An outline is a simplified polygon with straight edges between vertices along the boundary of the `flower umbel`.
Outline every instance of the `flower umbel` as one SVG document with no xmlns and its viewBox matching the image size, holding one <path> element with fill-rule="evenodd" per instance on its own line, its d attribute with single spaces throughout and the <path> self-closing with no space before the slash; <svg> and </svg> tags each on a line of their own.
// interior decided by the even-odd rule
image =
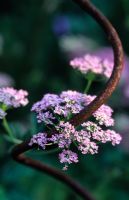
<svg viewBox="0 0 129 200">
<path fill-rule="evenodd" d="M 63 170 L 67 170 L 68 164 L 75 163 L 79 162 L 78 161 L 78 155 L 70 150 L 63 150 L 62 153 L 59 154 L 59 158 L 60 162 L 65 164 L 64 168 L 63 169 Z"/>
<path fill-rule="evenodd" d="M 13 88 L 5 87 L 7 88 L 0 88 L 0 105 L 6 107 L 6 109 L 13 108 L 11 107 L 17 108 L 21 106 L 26 106 L 28 104 L 28 100 L 27 98 L 28 94 L 27 91 L 25 91 L 21 89 L 22 90 L 17 90 Z"/>
<path fill-rule="evenodd" d="M 45 133 L 38 133 L 38 134 L 33 136 L 30 141 L 29 145 L 31 146 L 35 144 L 36 144 L 42 148 L 43 149 L 45 149 L 45 145 L 47 144 L 47 134 Z"/>
<path fill-rule="evenodd" d="M 92 72 L 92 73 L 100 75 L 104 75 L 107 78 L 109 78 L 111 75 L 113 68 L 113 62 L 112 62 L 107 59 L 101 59 L 100 57 L 92 55 L 86 54 L 88 55 L 86 55 L 82 57 L 76 58 L 70 61 L 70 65 L 75 69 L 76 69 L 82 73 L 83 74 L 87 74 L 88 72 Z"/>
<path fill-rule="evenodd" d="M 93 101 L 96 96 L 93 96 L 80 93 L 76 91 L 67 91 L 63 91 L 60 95 L 50 94 L 45 95 L 41 100 L 33 105 L 32 110 L 36 113 L 37 119 L 39 123 L 43 123 L 47 128 L 51 129 L 55 128 L 51 135 L 47 131 L 44 133 L 39 133 L 32 138 L 29 145 L 37 144 L 39 146 L 44 149 L 48 143 L 56 144 L 61 151 L 59 155 L 59 159 L 61 163 L 64 163 L 64 170 L 66 170 L 69 164 L 78 162 L 78 158 L 77 153 L 72 150 L 74 145 L 75 145 L 77 149 L 83 154 L 94 154 L 98 153 L 100 143 L 105 143 L 110 142 L 113 146 L 120 143 L 121 139 L 122 139 L 120 135 L 114 131 L 110 129 L 114 124 L 114 120 L 112 116 L 113 111 L 110 107 L 106 105 L 102 105 L 96 112 L 94 112 L 90 120 L 82 124 L 78 127 L 74 127 L 73 125 L 68 122 L 75 113 L 79 113 L 82 109 L 86 107 Z"/>
<path fill-rule="evenodd" d="M 26 106 L 28 103 L 28 98 L 27 100 L 28 92 L 21 89 L 22 90 L 17 90 L 11 87 L 3 87 L 5 88 L 0 88 L 0 119 L 2 120 L 2 124 L 6 132 L 8 137 L 6 137 L 7 140 L 11 142 L 17 144 L 15 143 L 20 144 L 22 141 L 16 138 L 15 137 L 12 130 L 9 125 L 6 118 L 7 112 L 9 109 L 16 108 L 23 106 Z"/>
</svg>

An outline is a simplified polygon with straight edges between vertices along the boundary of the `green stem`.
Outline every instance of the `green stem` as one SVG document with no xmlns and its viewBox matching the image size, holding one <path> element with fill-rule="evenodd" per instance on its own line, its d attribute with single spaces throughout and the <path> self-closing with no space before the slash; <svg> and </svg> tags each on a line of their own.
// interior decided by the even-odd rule
<svg viewBox="0 0 129 200">
<path fill-rule="evenodd" d="M 84 92 L 86 95 L 88 93 L 93 81 L 94 81 L 95 77 L 95 74 L 89 74 L 87 78 L 86 76 L 87 82 L 87 84 L 85 89 Z"/>
<path fill-rule="evenodd" d="M 74 140 L 74 144 L 77 148 L 78 150 L 78 145 Z"/>
<path fill-rule="evenodd" d="M 10 127 L 9 126 L 7 121 L 5 117 L 3 120 L 3 126 L 7 133 L 8 133 L 8 137 L 6 137 L 9 141 L 16 144 L 20 144 L 22 141 L 14 137 L 13 133 Z"/>
<path fill-rule="evenodd" d="M 59 149 L 61 148 L 56 147 L 58 148 L 51 149 L 53 150 L 48 150 L 45 152 L 42 153 L 46 155 L 49 154 L 55 153 L 61 150 Z"/>
<path fill-rule="evenodd" d="M 36 154 L 41 155 L 46 155 L 55 153 L 60 151 L 60 148 L 56 147 L 58 148 L 56 148 L 49 150 L 38 152 L 33 152 L 33 155 L 38 155 Z"/>
<path fill-rule="evenodd" d="M 86 93 L 87 94 L 92 84 L 92 80 L 89 80 L 88 78 L 88 82 L 84 91 L 84 93 Z"/>
</svg>

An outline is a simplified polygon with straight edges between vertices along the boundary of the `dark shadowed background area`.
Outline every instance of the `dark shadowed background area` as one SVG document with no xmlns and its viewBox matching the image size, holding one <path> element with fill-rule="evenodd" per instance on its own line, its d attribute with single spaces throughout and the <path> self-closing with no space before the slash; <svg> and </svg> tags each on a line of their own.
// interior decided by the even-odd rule
<svg viewBox="0 0 129 200">
<path fill-rule="evenodd" d="M 36 132 L 36 122 L 34 117 L 29 110 L 34 102 L 40 100 L 45 93 L 59 93 L 64 90 L 70 89 L 74 90 L 83 91 L 86 81 L 69 66 L 70 59 L 88 53 L 94 53 L 98 55 L 112 59 L 112 51 L 105 35 L 101 29 L 92 18 L 87 15 L 70 0 L 24 0 L 20 1 L 14 0 L 0 0 L 0 88 L 7 83 L 15 87 L 24 89 L 28 91 L 30 103 L 27 107 L 10 111 L 8 117 L 10 124 L 15 130 L 15 134 L 20 138 L 26 138 Z M 125 61 L 125 67 L 121 81 L 118 88 L 109 101 L 109 105 L 111 105 L 115 111 L 114 116 L 116 120 L 116 125 L 115 129 L 122 134 L 123 138 L 122 144 L 114 148 L 110 145 L 103 145 L 99 153 L 94 156 L 88 155 L 80 156 L 80 162 L 70 167 L 67 173 L 74 178 L 91 191 L 94 196 L 99 200 L 129 200 L 129 62 L 128 58 L 129 52 L 129 0 L 123 0 L 112 1 L 106 0 L 92 0 L 95 4 L 111 21 L 117 30 L 123 43 L 126 56 Z M 69 189 L 61 183 L 45 175 L 18 164 L 13 161 L 10 156 L 10 144 L 4 141 L 3 137 L 0 137 L 0 200 L 69 200 L 73 198 L 77 200 L 81 199 Z M 51 165 L 61 169 L 55 154 L 49 155 L 45 155 L 34 152 L 33 156 L 42 160 Z M 89 92 L 97 94 L 100 89 L 104 86 L 105 82 L 95 82 Z"/>
</svg>

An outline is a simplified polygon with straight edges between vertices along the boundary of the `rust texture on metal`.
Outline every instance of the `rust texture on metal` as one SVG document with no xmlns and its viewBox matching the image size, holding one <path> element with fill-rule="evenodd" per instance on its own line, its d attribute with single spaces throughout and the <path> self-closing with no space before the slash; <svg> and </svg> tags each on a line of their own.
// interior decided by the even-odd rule
<svg viewBox="0 0 129 200">
<path fill-rule="evenodd" d="M 99 11 L 96 8 L 90 1 L 86 0 L 72 0 L 91 16 L 95 19 L 105 32 L 108 38 L 108 39 L 112 46 L 114 54 L 114 68 L 111 76 L 109 80 L 104 88 L 92 103 L 78 114 L 73 117 L 70 121 L 73 125 L 77 126 L 88 119 L 92 114 L 94 112 L 110 97 L 112 93 L 115 89 L 120 79 L 121 74 L 123 67 L 123 60 L 124 60 L 122 44 L 116 31 L 114 28 L 105 16 Z M 21 144 L 16 146 L 12 151 L 12 156 L 14 160 L 22 164 L 35 169 L 36 170 L 46 173 L 51 176 L 64 183 L 72 189 L 80 196 L 84 199 L 87 200 L 93 200 L 94 198 L 90 195 L 88 191 L 82 187 L 76 182 L 66 175 L 58 170 L 52 167 L 50 167 L 45 164 L 25 156 L 24 153 L 36 147 L 31 147 L 28 145 L 28 141 L 26 141 Z"/>
</svg>

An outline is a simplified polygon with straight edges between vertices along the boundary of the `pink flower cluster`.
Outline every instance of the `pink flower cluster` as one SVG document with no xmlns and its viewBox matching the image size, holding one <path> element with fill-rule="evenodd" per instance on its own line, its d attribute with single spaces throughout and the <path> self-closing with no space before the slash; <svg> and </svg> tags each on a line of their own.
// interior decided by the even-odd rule
<svg viewBox="0 0 129 200">
<path fill-rule="evenodd" d="M 6 113 L 5 111 L 12 107 L 17 108 L 21 106 L 26 106 L 28 104 L 28 100 L 27 98 L 28 94 L 27 91 L 25 91 L 21 89 L 22 90 L 17 90 L 13 88 L 5 87 L 7 88 L 0 88 L 0 109 L 1 107 L 0 114 L 0 118 L 5 118 L 3 117 L 7 114 Z"/>
<path fill-rule="evenodd" d="M 31 138 L 31 140 L 29 144 L 31 146 L 35 144 L 39 144 L 37 145 L 39 146 L 44 149 L 45 149 L 45 145 L 47 144 L 47 134 L 45 133 L 38 133 L 38 134 L 33 136 L 33 138 Z"/>
<path fill-rule="evenodd" d="M 99 57 L 87 54 L 88 55 L 86 55 L 82 57 L 76 58 L 70 61 L 70 65 L 75 69 L 76 69 L 82 73 L 83 74 L 87 74 L 89 72 L 95 73 L 96 74 L 103 75 L 108 78 L 110 77 L 113 69 L 113 62 L 112 62 L 107 59 L 102 59 Z"/>
<path fill-rule="evenodd" d="M 32 110 L 32 111 L 36 112 L 38 122 L 40 123 L 43 122 L 46 124 L 50 124 L 52 125 L 58 123 L 61 119 L 63 120 L 64 118 L 68 120 L 75 114 L 79 113 L 84 107 L 88 106 L 88 104 L 92 102 L 96 96 L 93 96 L 80 93 L 76 91 L 72 91 L 68 90 L 61 93 L 60 95 L 50 94 L 45 95 L 41 100 L 33 105 Z M 94 114 L 93 112 L 93 117 L 97 120 L 100 125 L 104 125 L 108 127 L 109 126 L 113 126 L 114 124 L 114 120 L 112 117 L 113 110 L 108 106 L 106 105 L 102 105 Z"/>
<path fill-rule="evenodd" d="M 114 120 L 112 117 L 113 110 L 107 105 L 102 105 L 93 115 L 90 121 L 85 122 L 78 127 L 75 127 L 67 121 L 76 113 L 79 113 L 84 107 L 88 106 L 88 104 L 92 102 L 95 96 L 91 96 L 74 91 L 64 91 L 60 95 L 48 94 L 43 97 L 42 100 L 33 105 L 32 110 L 36 113 L 38 121 L 44 123 L 50 129 L 54 128 L 52 135 L 45 133 L 40 133 L 33 136 L 30 142 L 30 145 L 36 144 L 44 149 L 47 144 L 57 144 L 59 148 L 62 152 L 59 154 L 59 158 L 60 162 L 64 164 L 64 170 L 66 170 L 69 164 L 78 162 L 78 157 L 77 153 L 73 152 L 72 148 L 74 144 L 77 149 L 83 154 L 94 154 L 98 153 L 99 143 L 105 143 L 110 142 L 113 146 L 119 144 L 122 138 L 119 134 L 112 130 L 108 128 L 114 125 Z"/>
<path fill-rule="evenodd" d="M 68 163 L 66 164 L 77 163 L 78 161 L 78 155 L 70 150 L 63 150 L 62 153 L 59 154 L 60 163 Z M 63 168 L 63 170 L 67 170 L 68 169 L 68 165 L 65 165 Z"/>
<path fill-rule="evenodd" d="M 59 119 L 67 118 L 71 116 L 71 114 L 75 114 L 80 112 L 84 107 L 84 105 L 83 105 L 85 100 L 82 100 L 86 97 L 81 94 L 81 93 L 74 91 L 65 91 L 67 92 L 62 92 L 60 95 L 50 94 L 45 95 L 40 101 L 34 104 L 31 110 L 37 113 L 37 119 L 39 123 L 43 122 L 47 124 L 52 124 Z"/>
</svg>

